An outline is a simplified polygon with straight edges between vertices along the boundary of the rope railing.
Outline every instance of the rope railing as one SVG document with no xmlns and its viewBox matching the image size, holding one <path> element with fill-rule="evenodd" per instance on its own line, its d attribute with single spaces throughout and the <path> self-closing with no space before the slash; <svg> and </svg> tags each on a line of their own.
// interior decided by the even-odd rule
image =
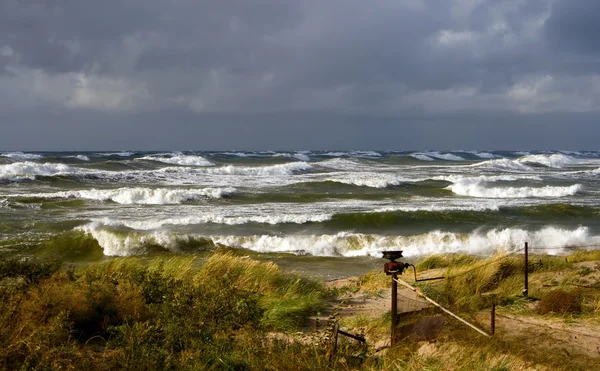
<svg viewBox="0 0 600 371">
<path fill-rule="evenodd" d="M 391 278 L 396 282 L 410 289 L 416 293 L 427 301 L 439 308 L 443 311 L 479 333 L 487 337 L 490 337 L 490 335 L 475 326 L 454 313 L 444 307 L 443 306 L 427 296 L 421 291 L 417 288 L 411 285 L 400 279 Z"/>
</svg>

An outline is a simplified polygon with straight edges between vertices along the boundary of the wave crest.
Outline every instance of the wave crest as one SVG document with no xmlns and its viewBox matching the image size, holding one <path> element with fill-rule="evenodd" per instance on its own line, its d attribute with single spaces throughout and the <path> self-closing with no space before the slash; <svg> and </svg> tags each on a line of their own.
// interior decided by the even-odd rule
<svg viewBox="0 0 600 371">
<path fill-rule="evenodd" d="M 447 188 L 457 195 L 464 196 L 488 198 L 523 198 L 540 197 L 540 198 L 572 196 L 581 191 L 582 185 L 578 184 L 563 187 L 559 186 L 531 187 L 486 187 L 487 182 L 476 179 L 469 179 L 458 180 Z"/>
<path fill-rule="evenodd" d="M 78 173 L 77 169 L 68 166 L 64 164 L 48 163 L 20 162 L 4 165 L 0 165 L 0 179 L 10 179 L 22 177 L 26 177 L 34 180 L 36 175 L 47 176 L 52 176 L 64 174 L 69 174 Z"/>
<path fill-rule="evenodd" d="M 39 159 L 43 158 L 43 156 L 38 154 L 26 153 L 18 151 L 16 152 L 8 152 L 0 154 L 0 156 L 18 160 L 32 160 Z"/>
<path fill-rule="evenodd" d="M 140 157 L 138 160 L 144 160 L 155 161 L 170 164 L 185 166 L 215 166 L 215 164 L 211 162 L 200 156 L 192 155 L 175 154 L 169 157 L 158 156 L 156 155 Z"/>
<path fill-rule="evenodd" d="M 137 232 L 126 234 L 114 232 L 97 223 L 90 224 L 76 228 L 89 234 L 96 240 L 103 249 L 105 255 L 116 256 L 136 255 L 144 252 L 144 246 L 148 244 L 157 244 L 165 248 L 176 252 L 180 250 L 180 244 L 190 239 L 208 239 L 215 245 L 219 244 L 234 247 L 239 247 L 254 251 L 266 253 L 282 253 L 309 254 L 315 256 L 343 256 L 347 257 L 366 256 L 380 257 L 382 251 L 393 249 L 401 249 L 407 257 L 460 252 L 475 254 L 492 254 L 498 251 L 519 251 L 527 240 L 532 248 L 547 248 L 546 252 L 553 254 L 561 253 L 569 246 L 587 246 L 600 243 L 600 236 L 591 236 L 587 227 L 581 227 L 571 230 L 552 227 L 545 227 L 535 232 L 517 228 L 493 229 L 485 232 L 477 231 L 470 233 L 457 233 L 434 231 L 425 234 L 406 236 L 386 236 L 345 232 L 329 235 L 291 235 L 281 236 L 263 235 L 241 236 L 182 236 L 160 231 L 147 233 Z"/>
<path fill-rule="evenodd" d="M 130 188 L 120 188 L 112 190 L 81 190 L 21 195 L 16 195 L 16 197 L 21 196 L 47 198 L 77 198 L 104 201 L 112 201 L 121 204 L 150 204 L 154 205 L 169 204 L 179 204 L 187 201 L 191 201 L 206 198 L 222 198 L 229 195 L 235 194 L 237 190 L 233 188 L 216 188 L 194 189 L 172 189 Z"/>
</svg>

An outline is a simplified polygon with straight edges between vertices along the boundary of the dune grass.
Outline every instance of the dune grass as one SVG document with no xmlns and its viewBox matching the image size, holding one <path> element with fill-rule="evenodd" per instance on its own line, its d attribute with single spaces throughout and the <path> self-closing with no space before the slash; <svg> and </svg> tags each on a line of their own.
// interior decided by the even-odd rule
<svg viewBox="0 0 600 371">
<path fill-rule="evenodd" d="M 273 263 L 262 263 L 225 253 L 214 253 L 204 263 L 191 256 L 180 256 L 143 261 L 139 258 L 120 258 L 82 268 L 75 272 L 58 270 L 59 264 L 30 260 L 3 260 L 0 269 L 0 319 L 3 325 L 0 329 L 0 369 L 57 369 L 70 367 L 100 369 L 260 369 L 267 354 L 285 365 L 282 353 L 296 352 L 295 345 L 268 341 L 268 331 L 295 329 L 323 306 L 328 293 L 321 282 L 283 271 Z M 303 356 L 308 363 L 321 363 L 307 349 L 294 356 Z M 11 284 L 12 280 L 19 280 L 19 285 Z"/>
<path fill-rule="evenodd" d="M 148 258 L 116 258 L 77 269 L 60 269 L 60 262 L 25 259 L 2 259 L 0 266 L 0 369 L 53 369 L 270 370 L 389 370 L 447 370 L 563 369 L 566 364 L 571 369 L 589 369 L 595 360 L 584 357 L 566 359 L 563 353 L 545 351 L 543 343 L 524 350 L 522 339 L 499 336 L 486 341 L 461 326 L 448 320 L 436 344 L 410 343 L 381 352 L 340 337 L 337 355 L 328 354 L 325 332 L 299 338 L 294 335 L 310 316 L 321 310 L 337 291 L 326 289 L 321 281 L 284 271 L 273 263 L 261 262 L 227 251 L 219 251 L 208 256 L 170 255 Z M 524 263 L 522 257 L 498 255 L 485 260 L 459 254 L 426 258 L 416 267 L 446 268 L 447 280 L 418 283 L 422 290 L 443 304 L 468 316 L 489 305 L 488 294 L 494 294 L 506 309 L 519 307 Z M 587 317 L 600 315 L 600 297 L 598 290 L 584 288 L 597 274 L 594 265 L 579 263 L 599 258 L 600 253 L 576 252 L 568 257 L 531 256 L 530 292 L 548 304 L 543 316 Z M 390 324 L 389 312 L 373 319 L 362 315 L 341 321 L 345 327 L 374 339 L 387 338 Z M 384 274 L 373 272 L 359 278 L 349 291 L 376 291 L 389 287 L 390 281 Z M 551 305 L 568 297 L 570 306 L 556 308 Z M 539 315 L 532 309 L 528 315 Z M 561 272 L 559 280 L 553 272 Z"/>
</svg>

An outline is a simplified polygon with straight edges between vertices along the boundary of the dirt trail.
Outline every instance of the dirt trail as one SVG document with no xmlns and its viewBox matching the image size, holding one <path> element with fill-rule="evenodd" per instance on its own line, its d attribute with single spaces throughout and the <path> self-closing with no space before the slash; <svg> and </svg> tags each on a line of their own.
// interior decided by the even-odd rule
<svg viewBox="0 0 600 371">
<path fill-rule="evenodd" d="M 574 322 L 570 323 L 563 319 L 559 318 L 532 317 L 526 316 L 518 316 L 498 311 L 496 318 L 496 332 L 499 336 L 518 337 L 523 341 L 524 345 L 530 344 L 538 346 L 542 344 L 548 347 L 549 351 L 557 350 L 563 352 L 569 356 L 578 354 L 582 354 L 594 357 L 600 357 L 600 321 L 591 319 L 577 319 L 577 323 Z M 482 321 L 489 320 L 489 312 L 485 312 L 478 316 Z"/>
<path fill-rule="evenodd" d="M 499 308 L 496 318 L 496 336 L 517 337 L 523 341 L 525 347 L 529 342 L 538 346 L 542 344 L 546 345 L 550 351 L 560 351 L 569 356 L 583 354 L 593 357 L 600 357 L 600 319 L 579 319 L 568 322 L 564 319 L 555 317 L 537 317 L 511 314 Z M 331 314 L 336 312 L 338 318 L 348 318 L 360 315 L 373 318 L 379 318 L 390 309 L 391 294 L 389 289 L 374 291 L 358 291 L 354 293 L 349 293 L 332 303 L 328 309 L 322 313 L 319 319 L 320 323 L 324 325 Z M 414 311 L 432 307 L 414 292 L 399 285 L 398 290 L 398 313 Z M 358 278 L 352 277 L 327 283 L 331 287 L 340 287 L 358 284 Z M 490 323 L 490 314 L 487 309 L 476 316 L 479 323 Z M 598 262 L 589 262 L 586 266 L 592 266 Z M 490 331 L 486 326 L 485 330 Z"/>
</svg>

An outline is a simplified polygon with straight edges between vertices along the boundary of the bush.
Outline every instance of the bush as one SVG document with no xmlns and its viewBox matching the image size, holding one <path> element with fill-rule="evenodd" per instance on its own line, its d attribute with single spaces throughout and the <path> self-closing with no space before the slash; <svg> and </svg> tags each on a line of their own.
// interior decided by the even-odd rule
<svg viewBox="0 0 600 371">
<path fill-rule="evenodd" d="M 11 277 L 21 277 L 30 283 L 36 283 L 43 279 L 51 276 L 60 269 L 61 263 L 59 260 L 42 260 L 31 258 L 25 258 L 21 259 L 15 258 L 8 258 L 0 261 L 0 279 Z"/>
<path fill-rule="evenodd" d="M 550 313 L 561 314 L 565 314 L 580 313 L 582 309 L 582 293 L 580 289 L 568 291 L 561 289 L 556 289 L 549 292 L 541 298 L 540 302 L 538 303 L 537 310 L 539 314 L 546 314 Z"/>
<path fill-rule="evenodd" d="M 212 255 L 200 270 L 193 267 L 194 259 L 157 259 L 141 264 L 139 259 L 115 259 L 83 268 L 78 273 L 57 271 L 59 264 L 55 265 L 28 260 L 4 260 L 0 265 L 2 277 L 27 277 L 26 285 L 0 285 L 0 358 L 0 369 L 57 369 L 70 367 L 80 369 L 100 368 L 107 369 L 260 369 L 272 361 L 281 369 L 294 369 L 300 361 L 322 366 L 325 358 L 314 359 L 313 347 L 296 344 L 278 344 L 267 336 L 266 331 L 272 329 L 295 329 L 311 314 L 322 307 L 327 293 L 321 282 L 284 272 L 276 265 L 218 253 Z"/>
</svg>

